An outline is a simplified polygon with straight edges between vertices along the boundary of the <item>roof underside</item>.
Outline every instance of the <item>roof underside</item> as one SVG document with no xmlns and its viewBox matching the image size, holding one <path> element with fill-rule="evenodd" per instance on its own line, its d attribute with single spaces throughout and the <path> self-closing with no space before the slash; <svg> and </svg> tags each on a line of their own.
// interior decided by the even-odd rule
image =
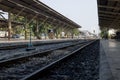
<svg viewBox="0 0 120 80">
<path fill-rule="evenodd" d="M 77 24 L 61 14 L 57 12 L 41 2 L 37 0 L 28 0 L 30 1 L 26 0 L 0 0 L 0 10 L 2 10 L 6 12 L 10 12 L 14 14 L 19 14 L 21 16 L 27 16 L 27 18 L 31 19 L 35 16 L 38 16 L 36 17 L 37 19 L 38 20 L 44 21 L 46 18 L 48 23 L 54 22 L 54 25 L 61 23 L 67 25 L 65 26 L 69 26 L 73 28 L 80 28 L 81 26 Z"/>
<path fill-rule="evenodd" d="M 9 21 L 7 20 L 0 19 L 0 27 L 5 28 L 3 27 L 7 27 L 7 24 L 5 24 Z M 19 22 L 13 21 L 12 20 L 12 25 L 16 26 L 17 25 L 24 25 L 24 24 Z"/>
<path fill-rule="evenodd" d="M 101 29 L 104 28 L 109 28 L 120 29 L 120 0 L 97 0 L 98 5 L 98 9 L 99 23 Z"/>
</svg>

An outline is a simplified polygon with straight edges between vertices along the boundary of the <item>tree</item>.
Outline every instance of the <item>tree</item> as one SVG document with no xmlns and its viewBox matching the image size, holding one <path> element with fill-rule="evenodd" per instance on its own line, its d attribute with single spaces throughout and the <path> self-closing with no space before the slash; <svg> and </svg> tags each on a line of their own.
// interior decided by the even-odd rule
<svg viewBox="0 0 120 80">
<path fill-rule="evenodd" d="M 78 36 L 80 32 L 78 28 L 74 28 L 73 30 L 73 34 L 76 36 Z"/>
<path fill-rule="evenodd" d="M 103 28 L 101 31 L 100 36 L 103 38 L 107 39 L 108 37 L 108 29 L 107 28 Z"/>
</svg>

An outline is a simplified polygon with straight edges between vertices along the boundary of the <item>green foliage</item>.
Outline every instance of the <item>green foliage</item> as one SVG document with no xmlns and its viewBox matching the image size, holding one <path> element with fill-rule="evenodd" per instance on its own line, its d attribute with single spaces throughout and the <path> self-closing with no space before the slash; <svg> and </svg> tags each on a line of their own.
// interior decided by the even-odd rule
<svg viewBox="0 0 120 80">
<path fill-rule="evenodd" d="M 24 33 L 24 31 L 23 27 L 19 26 L 17 26 L 13 28 L 14 35 L 15 34 L 20 34 Z"/>
<path fill-rule="evenodd" d="M 32 31 L 31 34 L 32 32 L 32 36 L 35 36 L 39 39 L 41 39 L 41 35 L 42 33 L 47 34 L 48 34 L 48 30 L 53 29 L 55 30 L 55 32 L 57 39 L 61 33 L 62 29 L 61 31 L 61 27 L 58 27 L 55 29 L 53 27 L 50 23 L 45 23 L 47 22 L 43 23 L 42 21 L 40 22 L 39 20 L 38 25 L 38 26 L 37 28 L 36 20 L 33 20 L 33 21 L 29 23 L 30 20 L 29 20 L 22 16 L 17 16 L 16 14 L 12 14 L 11 19 L 12 17 L 12 20 L 17 22 L 21 22 L 25 23 L 26 21 L 27 24 L 23 26 L 25 27 L 21 26 L 16 26 L 12 28 L 14 28 L 13 31 L 15 34 L 24 34 L 26 30 L 27 33 L 25 34 L 29 35 L 30 29 L 31 27 Z M 77 36 L 77 34 L 78 36 L 80 32 L 79 31 L 76 27 L 74 30 L 73 28 L 73 34 Z"/>
<path fill-rule="evenodd" d="M 73 34 L 77 35 L 75 36 L 79 35 L 80 32 L 78 28 L 74 28 L 76 29 L 73 29 Z"/>
<path fill-rule="evenodd" d="M 38 25 L 38 32 L 37 30 L 37 26 L 35 21 L 34 21 L 29 25 L 33 25 L 32 30 L 35 36 L 39 39 L 41 39 L 41 35 L 42 33 L 47 34 L 49 29 L 52 29 L 52 26 L 51 25 L 47 23 L 41 24 L 43 22 L 39 22 Z"/>
<path fill-rule="evenodd" d="M 108 38 L 108 30 L 105 28 L 101 30 L 100 36 L 103 38 Z"/>
<path fill-rule="evenodd" d="M 55 29 L 56 37 L 56 38 L 60 38 L 59 37 L 61 31 L 60 27 L 59 27 Z"/>
<path fill-rule="evenodd" d="M 0 27 L 0 31 L 6 31 L 6 28 Z"/>
</svg>

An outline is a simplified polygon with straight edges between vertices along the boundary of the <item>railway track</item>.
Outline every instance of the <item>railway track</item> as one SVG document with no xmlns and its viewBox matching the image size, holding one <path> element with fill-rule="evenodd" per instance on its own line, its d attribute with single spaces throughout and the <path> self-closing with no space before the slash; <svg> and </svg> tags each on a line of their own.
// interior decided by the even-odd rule
<svg viewBox="0 0 120 80">
<path fill-rule="evenodd" d="M 22 80 L 74 80 L 72 79 L 77 80 L 90 80 L 88 79 L 92 80 L 97 80 L 98 78 L 98 73 L 97 74 L 97 78 L 95 75 L 94 78 L 95 77 L 94 79 L 93 76 L 92 77 L 92 78 L 87 79 L 88 78 L 81 78 L 83 79 L 72 77 L 71 79 L 70 77 L 65 75 L 64 73 L 68 74 L 72 72 L 71 76 L 72 76 L 74 75 L 72 71 L 70 71 L 74 68 L 77 69 L 78 71 L 76 72 L 80 72 L 80 69 L 81 65 L 77 65 L 83 63 L 77 60 L 83 56 L 81 56 L 77 59 L 76 57 L 78 57 L 78 54 L 75 58 L 73 56 L 79 53 L 80 53 L 81 50 L 87 47 L 97 41 L 93 41 L 93 42 L 88 43 L 82 46 L 76 50 L 72 52 L 71 53 L 64 56 L 57 60 L 42 68 L 21 79 Z M 95 73 L 100 71 L 99 70 L 97 66 L 96 72 L 94 72 L 96 70 L 93 70 L 93 75 L 94 73 L 96 75 Z M 74 60 L 72 63 L 72 61 L 70 60 L 75 59 L 75 61 L 77 61 L 79 62 L 75 64 Z M 72 65 L 66 64 L 67 63 L 71 63 L 69 64 L 73 63 Z M 98 64 L 98 60 L 97 61 L 97 62 L 95 65 L 96 65 L 97 64 L 98 65 Z M 67 66 L 67 68 L 66 68 L 62 67 L 65 66 Z M 93 62 L 93 60 L 92 60 L 88 62 Z M 97 56 L 97 58 L 99 59 L 98 57 L 99 53 Z M 71 69 L 68 70 L 66 69 L 69 68 Z M 78 67 L 76 68 L 76 66 L 80 66 Z M 87 73 L 83 73 L 86 74 L 87 76 Z M 88 55 L 91 56 L 91 55 L 92 54 Z M 94 65 L 93 65 L 92 67 L 94 67 Z M 58 68 L 61 67 L 61 69 Z M 78 73 L 77 76 L 79 76 Z M 65 72 L 67 71 L 68 73 Z M 88 75 L 90 74 L 89 72 Z M 93 53 L 92 55 L 94 55 Z M 94 59 L 96 59 L 95 57 Z M 85 77 L 87 77 L 86 75 Z M 73 65 L 74 64 L 74 67 Z"/>
<path fill-rule="evenodd" d="M 23 42 L 19 43 L 12 43 L 4 44 L 6 43 L 2 44 L 4 46 L 0 46 L 0 50 L 10 50 L 23 48 L 27 48 L 28 47 L 28 43 L 30 42 Z M 56 44 L 61 43 L 71 42 L 80 41 L 78 40 L 64 40 L 62 41 L 53 41 L 55 42 L 51 41 L 43 41 L 45 42 L 41 41 L 40 42 L 38 41 L 33 42 L 34 47 L 35 46 L 46 45 Z"/>
<path fill-rule="evenodd" d="M 26 51 L 26 48 L 15 49 L 7 50 L 0 50 L 0 61 L 7 60 L 13 58 L 17 58 L 17 57 L 29 55 L 37 52 L 42 52 L 46 50 L 49 50 L 58 48 L 70 45 L 77 42 L 86 42 L 84 41 L 72 41 L 70 42 L 69 40 L 68 42 L 64 42 L 58 43 L 60 42 L 56 43 L 51 44 L 53 43 L 41 45 L 37 46 L 35 46 L 33 47 L 37 49 L 29 51 Z"/>
<path fill-rule="evenodd" d="M 36 71 L 41 68 L 45 66 L 50 64 L 50 63 L 55 61 L 66 55 L 67 55 L 78 48 L 86 44 L 87 43 L 89 42 L 84 42 L 82 43 L 77 43 L 67 46 L 66 46 L 59 48 L 51 50 L 49 50 L 42 52 L 34 52 L 34 54 L 30 55 L 17 58 L 15 58 L 7 60 L 1 61 L 0 64 L 1 65 L 0 68 L 0 79 L 3 80 L 9 79 L 10 80 L 18 80 L 23 78 L 29 75 L 31 74 L 29 73 L 34 73 L 34 71 Z M 73 48 L 74 46 L 74 50 Z"/>
</svg>

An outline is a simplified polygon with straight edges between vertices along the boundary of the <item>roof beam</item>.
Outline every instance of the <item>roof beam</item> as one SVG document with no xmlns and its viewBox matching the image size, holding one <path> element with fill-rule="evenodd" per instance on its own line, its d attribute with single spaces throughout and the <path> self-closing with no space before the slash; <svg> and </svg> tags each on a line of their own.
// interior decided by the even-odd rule
<svg viewBox="0 0 120 80">
<path fill-rule="evenodd" d="M 109 18 L 117 17 L 112 15 L 111 15 L 99 14 L 99 17 L 102 17 L 100 16 L 105 17 L 111 17 Z"/>
<path fill-rule="evenodd" d="M 120 2 L 120 0 L 107 0 L 110 1 L 116 1 Z"/>
<path fill-rule="evenodd" d="M 116 18 L 113 19 L 111 18 L 99 17 L 101 19 L 111 20 L 115 20 Z"/>
<path fill-rule="evenodd" d="M 104 13 L 116 15 L 120 15 L 120 13 L 118 12 L 114 12 L 102 11 L 97 11 L 100 13 L 98 14 L 103 13 Z"/>
<path fill-rule="evenodd" d="M 52 17 L 53 17 L 52 20 L 55 19 L 57 19 L 70 25 L 70 26 L 74 26 L 75 28 L 82 27 L 80 26 L 66 17 L 54 10 L 47 6 L 41 2 L 40 2 L 37 0 L 32 0 L 29 2 L 28 2 L 25 0 L 0 0 L 0 9 L 7 12 L 11 12 L 12 13 L 17 15 L 15 16 L 20 16 L 18 15 L 24 16 L 28 16 L 28 18 L 34 17 L 34 14 L 38 14 L 37 18 L 38 16 L 41 20 L 41 16 L 43 18 L 47 16 Z M 30 15 L 25 15 L 28 14 Z M 30 4 L 32 5 L 29 5 Z"/>
<path fill-rule="evenodd" d="M 102 5 L 98 5 L 98 7 L 102 8 L 106 8 L 113 9 L 120 10 L 120 8 L 118 7 L 106 6 Z"/>
<path fill-rule="evenodd" d="M 24 8 L 23 8 L 20 10 L 21 11 L 16 14 L 18 15 L 15 15 L 14 19 L 16 19 L 23 11 L 24 10 L 26 9 Z"/>
<path fill-rule="evenodd" d="M 115 18 L 117 19 L 113 19 L 115 20 L 110 24 L 110 27 L 115 24 L 118 24 L 120 17 L 119 16 Z"/>
<path fill-rule="evenodd" d="M 1 3 L 3 0 L 0 0 Z"/>
<path fill-rule="evenodd" d="M 120 0 L 97 0 L 98 2 L 98 9 L 99 23 L 101 29 L 105 27 L 108 28 L 117 28 L 120 26 L 118 26 L 120 22 L 120 11 L 119 13 L 120 9 L 119 7 L 120 1 Z M 103 4 L 104 3 L 106 4 Z"/>
<path fill-rule="evenodd" d="M 116 15 L 115 17 L 111 16 L 105 16 L 99 15 L 99 17 L 102 17 L 110 19 L 116 19 Z"/>
</svg>

